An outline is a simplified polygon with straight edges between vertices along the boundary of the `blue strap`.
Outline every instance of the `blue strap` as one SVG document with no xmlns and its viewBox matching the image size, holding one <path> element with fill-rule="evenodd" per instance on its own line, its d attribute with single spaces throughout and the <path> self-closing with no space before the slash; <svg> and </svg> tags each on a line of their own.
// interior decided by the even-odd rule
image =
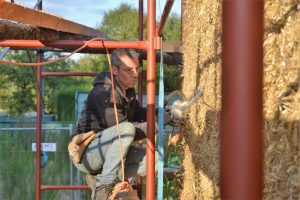
<svg viewBox="0 0 300 200">
<path fill-rule="evenodd" d="M 43 150 L 41 150 L 41 157 L 42 159 L 41 164 L 41 168 L 44 168 L 46 165 L 48 160 L 48 156 L 46 152 Z"/>
<path fill-rule="evenodd" d="M 158 141 L 157 139 L 158 145 L 158 177 L 157 200 L 162 200 L 163 198 L 163 177 L 164 157 L 164 109 L 164 80 L 163 61 L 163 51 L 161 47 L 160 73 L 159 84 L 159 91 L 158 110 Z M 161 45 L 162 43 L 162 38 L 161 40 Z"/>
</svg>

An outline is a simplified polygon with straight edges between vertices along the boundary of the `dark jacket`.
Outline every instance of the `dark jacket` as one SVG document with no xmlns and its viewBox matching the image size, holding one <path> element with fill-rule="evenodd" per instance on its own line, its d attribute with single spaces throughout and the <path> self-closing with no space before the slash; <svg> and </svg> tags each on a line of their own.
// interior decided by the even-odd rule
<svg viewBox="0 0 300 200">
<path fill-rule="evenodd" d="M 80 119 L 78 123 L 77 129 L 74 135 L 90 131 L 92 130 L 97 133 L 105 129 L 116 125 L 116 121 L 114 109 L 114 105 L 112 93 L 112 84 L 109 72 L 103 72 L 98 74 L 96 78 L 93 83 L 93 88 L 90 92 L 88 96 L 83 109 L 81 113 Z M 126 94 L 125 95 L 117 81 L 115 79 L 115 94 L 117 111 L 118 115 L 119 123 L 127 121 L 130 122 L 135 122 L 137 139 L 141 139 L 141 132 L 145 135 L 146 128 L 145 124 L 146 118 L 146 109 L 140 107 L 138 102 L 135 97 L 135 93 L 134 89 L 127 89 Z"/>
</svg>

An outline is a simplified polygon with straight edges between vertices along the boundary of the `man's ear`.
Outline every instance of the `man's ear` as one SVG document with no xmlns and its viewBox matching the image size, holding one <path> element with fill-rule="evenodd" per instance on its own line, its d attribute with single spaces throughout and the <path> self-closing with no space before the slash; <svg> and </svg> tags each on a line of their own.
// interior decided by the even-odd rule
<svg viewBox="0 0 300 200">
<path fill-rule="evenodd" d="M 113 66 L 112 65 L 112 69 L 113 75 L 117 75 L 119 71 L 119 69 L 117 67 Z"/>
</svg>

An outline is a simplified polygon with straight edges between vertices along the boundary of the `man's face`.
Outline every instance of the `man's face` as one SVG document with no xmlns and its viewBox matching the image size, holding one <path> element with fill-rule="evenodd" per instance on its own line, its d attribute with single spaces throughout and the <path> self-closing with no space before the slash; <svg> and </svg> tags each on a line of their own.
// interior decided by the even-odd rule
<svg viewBox="0 0 300 200">
<path fill-rule="evenodd" d="M 139 63 L 138 59 L 133 59 L 126 55 L 123 55 L 120 59 L 122 62 L 121 66 L 118 67 L 120 68 L 114 67 L 113 68 L 113 73 L 115 76 L 118 82 L 121 86 L 123 90 L 125 90 L 129 88 L 133 88 L 135 86 L 137 79 L 138 81 L 138 76 L 140 72 Z"/>
</svg>

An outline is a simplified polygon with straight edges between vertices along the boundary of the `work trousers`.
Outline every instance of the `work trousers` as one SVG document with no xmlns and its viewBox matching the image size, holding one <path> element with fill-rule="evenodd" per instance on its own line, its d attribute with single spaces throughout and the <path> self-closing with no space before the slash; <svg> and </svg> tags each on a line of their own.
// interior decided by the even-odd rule
<svg viewBox="0 0 300 200">
<path fill-rule="evenodd" d="M 117 126 L 113 126 L 101 132 L 100 137 L 96 137 L 88 146 L 80 162 L 74 164 L 78 169 L 85 173 L 96 175 L 96 187 L 99 187 L 101 185 L 108 185 L 117 183 L 122 180 L 121 158 L 120 147 L 120 143 L 118 134 L 117 130 Z M 144 147 L 130 146 L 134 139 L 135 133 L 135 127 L 132 123 L 128 122 L 124 122 L 119 124 L 120 128 L 120 132 L 122 143 L 123 157 L 125 161 L 125 178 L 127 178 L 139 175 L 140 176 L 146 176 L 146 150 Z M 155 166 L 156 169 L 156 163 Z"/>
</svg>

